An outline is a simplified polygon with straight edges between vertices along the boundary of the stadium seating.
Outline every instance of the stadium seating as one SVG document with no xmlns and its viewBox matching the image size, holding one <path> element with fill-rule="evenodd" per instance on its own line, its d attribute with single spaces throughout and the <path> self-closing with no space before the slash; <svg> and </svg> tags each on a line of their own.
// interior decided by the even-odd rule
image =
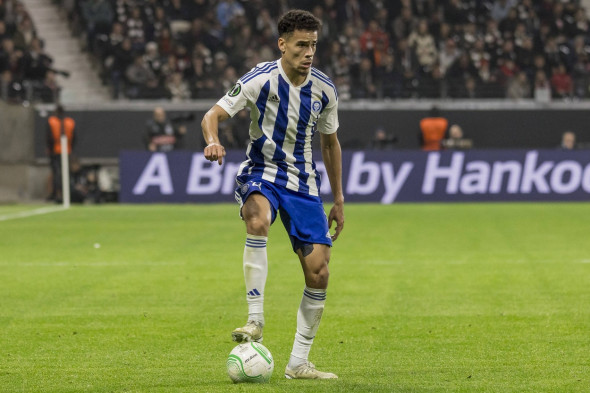
<svg viewBox="0 0 590 393">
<path fill-rule="evenodd" d="M 79 35 L 85 48 L 96 60 L 103 83 L 111 88 L 113 98 L 182 100 L 219 97 L 244 73 L 259 62 L 278 58 L 276 21 L 287 5 L 312 10 L 323 22 L 315 65 L 329 75 L 338 87 L 341 99 L 467 98 L 554 99 L 583 99 L 589 97 L 590 71 L 590 23 L 585 9 L 576 1 L 549 0 L 534 2 L 530 0 L 436 1 L 296 1 L 180 0 L 160 1 L 86 0 L 60 5 L 66 8 L 73 33 Z M 0 37 L 5 38 L 0 54 L 0 70 L 3 82 L 2 98 L 21 100 L 24 91 L 42 101 L 52 100 L 50 64 L 43 70 L 27 68 L 24 60 L 10 66 L 10 41 L 23 53 L 22 60 L 35 51 L 31 43 L 31 22 L 22 6 L 0 14 Z M 19 90 L 12 85 L 15 81 L 34 88 Z"/>
</svg>

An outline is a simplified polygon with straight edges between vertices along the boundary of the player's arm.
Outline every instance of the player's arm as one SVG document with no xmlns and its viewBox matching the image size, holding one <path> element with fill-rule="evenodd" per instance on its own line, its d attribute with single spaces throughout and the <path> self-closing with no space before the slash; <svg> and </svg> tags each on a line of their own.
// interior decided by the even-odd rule
<svg viewBox="0 0 590 393">
<path fill-rule="evenodd" d="M 337 132 L 329 134 L 321 134 L 321 147 L 322 155 L 332 191 L 334 199 L 334 204 L 328 216 L 328 224 L 331 228 L 333 220 L 337 222 L 334 235 L 331 236 L 334 242 L 338 237 L 344 226 L 344 211 L 343 213 L 344 197 L 342 187 L 342 172 L 341 147 L 337 137 Z"/>
<path fill-rule="evenodd" d="M 205 158 L 211 161 L 218 161 L 219 165 L 223 163 L 223 158 L 226 154 L 225 149 L 220 143 L 218 133 L 218 129 L 219 123 L 229 119 L 230 115 L 219 105 L 214 105 L 204 116 L 201 125 L 204 138 L 207 145 L 204 150 Z"/>
</svg>

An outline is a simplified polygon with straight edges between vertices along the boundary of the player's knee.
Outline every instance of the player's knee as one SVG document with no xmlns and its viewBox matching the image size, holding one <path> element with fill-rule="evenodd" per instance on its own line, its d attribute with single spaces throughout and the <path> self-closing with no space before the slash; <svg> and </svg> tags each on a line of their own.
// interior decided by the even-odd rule
<svg viewBox="0 0 590 393">
<path fill-rule="evenodd" d="M 267 236 L 270 226 L 270 222 L 267 218 L 256 215 L 257 216 L 244 217 L 246 224 L 247 229 L 247 233 L 254 235 Z"/>
<path fill-rule="evenodd" d="M 323 284 L 322 287 L 328 286 L 327 285 L 330 275 L 329 271 L 328 264 L 326 263 L 319 272 L 317 276 L 319 282 Z"/>
<path fill-rule="evenodd" d="M 306 280 L 306 284 L 308 287 L 322 289 L 328 288 L 327 287 L 329 279 L 329 270 L 327 261 L 323 264 L 317 267 L 319 268 L 313 270 L 307 275 Z"/>
</svg>

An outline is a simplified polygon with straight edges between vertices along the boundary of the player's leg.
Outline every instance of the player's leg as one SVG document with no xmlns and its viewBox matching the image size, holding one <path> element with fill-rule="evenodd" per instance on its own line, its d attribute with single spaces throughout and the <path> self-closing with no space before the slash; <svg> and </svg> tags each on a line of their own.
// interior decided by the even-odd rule
<svg viewBox="0 0 590 393">
<path fill-rule="evenodd" d="M 331 248 L 325 244 L 305 244 L 297 250 L 297 254 L 300 260 L 304 275 L 306 286 L 310 288 L 314 288 L 325 291 L 328 287 L 329 273 L 329 268 L 328 268 L 331 252 Z"/>
<path fill-rule="evenodd" d="M 326 299 L 326 290 L 328 285 L 329 273 L 328 265 L 330 257 L 330 247 L 325 244 L 304 244 L 297 251 L 304 274 L 306 286 L 304 290 L 297 317 L 297 329 L 290 359 L 285 371 L 285 376 L 290 379 L 328 379 L 337 378 L 336 374 L 319 371 L 308 359 L 310 349 L 320 324 Z"/>
<path fill-rule="evenodd" d="M 331 253 L 330 248 L 332 244 L 327 219 L 321 199 L 316 196 L 302 194 L 286 190 L 279 193 L 280 202 L 280 215 L 284 226 L 290 236 L 294 252 L 299 256 L 305 279 L 305 286 L 297 317 L 297 328 L 293 348 L 289 362 L 285 370 L 285 376 L 290 379 L 319 379 L 338 378 L 335 374 L 318 371 L 308 359 L 309 353 L 323 314 L 329 275 L 328 265 Z"/>
<path fill-rule="evenodd" d="M 248 323 L 243 327 L 235 329 L 232 333 L 232 339 L 237 342 L 262 341 L 262 331 L 264 324 L 263 308 L 265 283 L 266 283 L 268 267 L 267 260 L 267 250 L 266 246 L 268 233 L 272 220 L 271 206 L 267 198 L 260 193 L 253 193 L 248 196 L 241 209 L 241 214 L 246 226 L 247 236 L 243 256 L 243 268 L 246 287 L 248 308 Z"/>
</svg>

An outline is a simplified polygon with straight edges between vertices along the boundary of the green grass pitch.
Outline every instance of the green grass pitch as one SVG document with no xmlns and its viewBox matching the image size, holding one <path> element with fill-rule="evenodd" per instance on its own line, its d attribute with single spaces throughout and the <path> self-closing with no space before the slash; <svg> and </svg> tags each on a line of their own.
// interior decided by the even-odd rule
<svg viewBox="0 0 590 393">
<path fill-rule="evenodd" d="M 241 261 L 245 236 L 235 205 L 199 205 L 83 206 L 64 211 L 0 222 L 0 392 L 173 392 L 590 392 L 590 203 L 497 204 L 407 204 L 391 205 L 347 204 L 345 230 L 333 248 L 330 284 L 324 317 L 309 358 L 320 368 L 339 374 L 338 381 L 292 381 L 282 377 L 294 335 L 297 309 L 304 285 L 299 265 L 279 220 L 272 227 L 269 240 L 269 276 L 265 297 L 266 326 L 264 343 L 275 357 L 275 373 L 268 385 L 233 385 L 225 373 L 225 361 L 233 345 L 229 332 L 245 322 L 246 310 Z M 0 216 L 33 208 L 29 206 L 0 206 Z"/>
</svg>

